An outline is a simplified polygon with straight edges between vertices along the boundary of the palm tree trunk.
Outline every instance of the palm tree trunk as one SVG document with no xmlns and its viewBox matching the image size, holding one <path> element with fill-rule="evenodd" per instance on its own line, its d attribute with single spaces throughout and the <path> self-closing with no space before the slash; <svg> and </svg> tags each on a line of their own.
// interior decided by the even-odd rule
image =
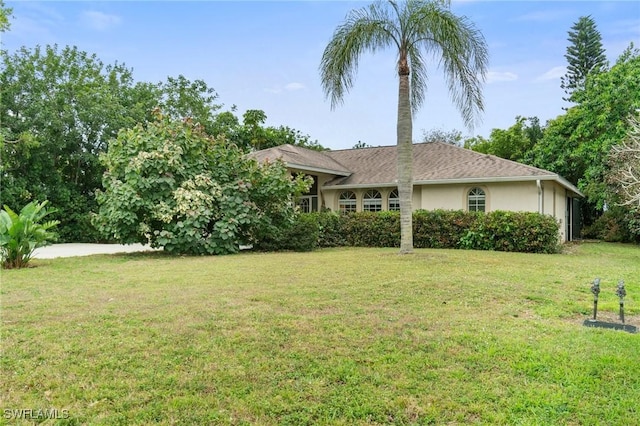
<svg viewBox="0 0 640 426">
<path fill-rule="evenodd" d="M 398 188 L 400 207 L 400 217 L 401 233 L 400 254 L 409 254 L 413 252 L 412 217 L 412 210 L 413 181 L 412 168 L 413 164 L 412 143 L 412 117 L 410 101 L 409 71 L 400 65 L 399 76 L 399 89 L 398 106 L 397 129 L 397 166 Z"/>
</svg>

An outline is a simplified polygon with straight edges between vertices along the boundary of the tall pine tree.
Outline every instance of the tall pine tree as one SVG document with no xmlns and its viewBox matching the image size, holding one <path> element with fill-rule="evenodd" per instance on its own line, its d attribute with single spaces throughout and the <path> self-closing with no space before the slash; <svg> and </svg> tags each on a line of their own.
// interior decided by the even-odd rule
<svg viewBox="0 0 640 426">
<path fill-rule="evenodd" d="M 597 30 L 595 21 L 589 16 L 583 16 L 574 24 L 569 32 L 568 42 L 570 42 L 565 57 L 568 61 L 567 72 L 561 79 L 561 87 L 569 97 L 563 99 L 571 102 L 580 103 L 580 95 L 584 90 L 585 83 L 587 75 L 594 73 L 599 73 L 606 70 L 608 66 L 604 48 L 602 47 L 601 36 L 600 32 Z"/>
</svg>

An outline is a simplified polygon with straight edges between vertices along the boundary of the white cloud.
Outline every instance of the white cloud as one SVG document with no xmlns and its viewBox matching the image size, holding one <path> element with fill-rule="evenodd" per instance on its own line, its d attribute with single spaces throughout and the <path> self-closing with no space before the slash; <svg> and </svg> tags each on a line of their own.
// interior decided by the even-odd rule
<svg viewBox="0 0 640 426">
<path fill-rule="evenodd" d="M 90 28 L 101 31 L 105 30 L 118 25 L 122 21 L 120 17 L 116 15 L 112 15 L 97 11 L 83 11 L 81 18 L 84 24 Z"/>
<path fill-rule="evenodd" d="M 306 89 L 306 86 L 301 83 L 295 82 L 294 82 L 286 84 L 283 88 L 279 86 L 268 88 L 263 89 L 265 92 L 273 94 L 279 94 L 283 92 L 284 91 L 294 91 Z"/>
<path fill-rule="evenodd" d="M 518 79 L 518 75 L 514 73 L 510 72 L 505 72 L 489 71 L 487 74 L 487 83 L 514 81 Z"/>
<path fill-rule="evenodd" d="M 546 72 L 540 76 L 536 78 L 536 81 L 545 81 L 558 79 L 564 75 L 565 75 L 566 71 L 566 67 L 564 66 L 556 66 Z"/>
<path fill-rule="evenodd" d="M 285 86 L 285 90 L 290 91 L 292 91 L 304 89 L 307 88 L 301 83 L 295 82 L 291 82 L 293 83 L 290 83 Z"/>
</svg>

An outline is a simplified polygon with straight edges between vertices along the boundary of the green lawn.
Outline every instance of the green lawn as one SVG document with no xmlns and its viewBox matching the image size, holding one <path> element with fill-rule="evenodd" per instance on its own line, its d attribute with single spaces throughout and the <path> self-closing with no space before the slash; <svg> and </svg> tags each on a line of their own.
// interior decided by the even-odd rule
<svg viewBox="0 0 640 426">
<path fill-rule="evenodd" d="M 169 257 L 161 253 L 107 256 L 33 261 L 33 269 L 2 271 L 1 423 L 14 424 L 10 410 L 57 410 L 60 418 L 44 424 L 345 424 L 414 424 L 631 425 L 640 423 L 640 334 L 582 327 L 582 323 L 592 312 L 591 280 L 602 277 L 601 319 L 617 321 L 616 282 L 623 278 L 627 285 L 627 323 L 640 326 L 640 247 L 586 242 L 557 255 L 422 249 L 410 256 L 399 256 L 396 249 L 330 249 L 310 253 L 244 254 L 221 257 Z"/>
</svg>

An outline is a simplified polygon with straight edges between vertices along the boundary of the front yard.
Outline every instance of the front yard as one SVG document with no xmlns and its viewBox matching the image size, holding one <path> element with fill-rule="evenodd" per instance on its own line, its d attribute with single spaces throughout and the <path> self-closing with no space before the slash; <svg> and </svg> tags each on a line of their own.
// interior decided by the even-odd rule
<svg viewBox="0 0 640 426">
<path fill-rule="evenodd" d="M 627 322 L 640 327 L 640 247 L 599 243 L 571 246 L 564 254 L 550 255 L 452 250 L 418 250 L 412 256 L 399 256 L 396 249 L 328 249 L 309 253 L 243 254 L 219 257 L 170 257 L 161 253 L 120 255 L 33 261 L 33 269 L 2 271 L 1 422 L 14 423 L 16 417 L 58 417 L 45 424 L 471 424 L 637 424 L 640 414 L 640 334 L 582 327 L 582 322 L 592 314 L 591 281 L 602 277 L 599 318 L 617 321 L 616 282 L 623 278 L 627 285 Z"/>
</svg>

